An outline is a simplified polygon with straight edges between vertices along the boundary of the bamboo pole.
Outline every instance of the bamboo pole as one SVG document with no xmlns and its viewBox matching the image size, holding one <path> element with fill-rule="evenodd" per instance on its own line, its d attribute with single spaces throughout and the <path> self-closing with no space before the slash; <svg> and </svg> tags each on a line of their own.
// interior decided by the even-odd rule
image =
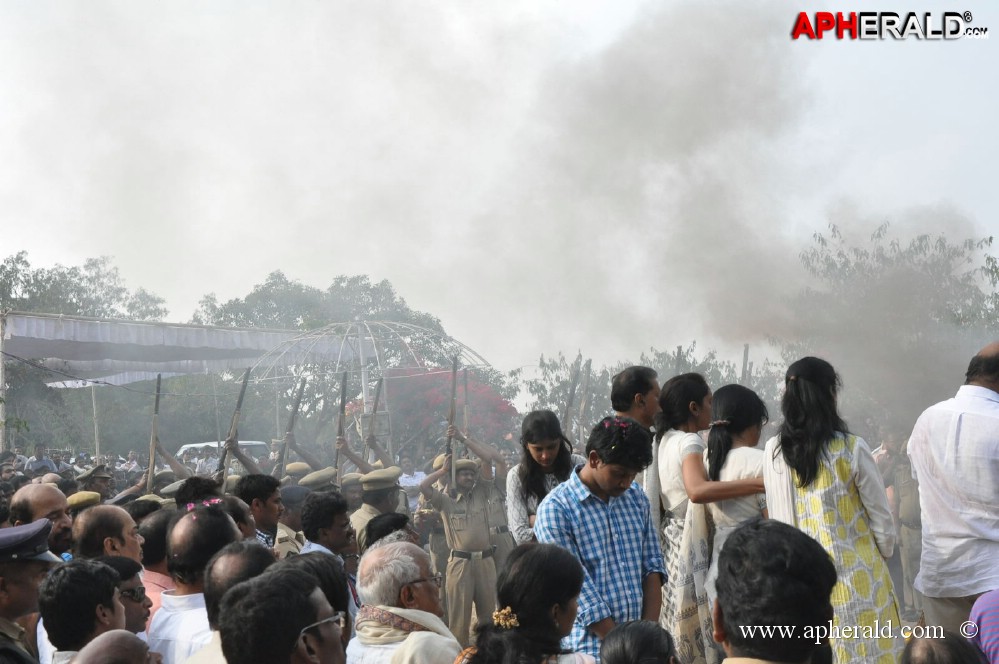
<svg viewBox="0 0 999 664">
<path fill-rule="evenodd" d="M 147 493 L 153 492 L 155 462 L 158 439 L 158 420 L 161 390 L 161 374 L 157 374 L 156 390 L 155 394 L 154 411 L 152 418 L 149 461 L 147 473 Z"/>
</svg>

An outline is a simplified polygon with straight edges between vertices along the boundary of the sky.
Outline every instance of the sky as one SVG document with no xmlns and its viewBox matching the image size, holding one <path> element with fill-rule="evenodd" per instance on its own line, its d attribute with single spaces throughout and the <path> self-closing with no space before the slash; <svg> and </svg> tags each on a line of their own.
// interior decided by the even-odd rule
<svg viewBox="0 0 999 664">
<path fill-rule="evenodd" d="M 33 266 L 81 264 L 87 257 L 110 255 L 130 288 L 143 287 L 165 298 L 173 321 L 188 322 L 204 294 L 241 298 L 275 269 L 312 286 L 325 287 L 340 273 L 389 280 L 410 306 L 439 316 L 446 330 L 502 370 L 535 366 L 541 354 L 582 352 L 598 365 L 636 358 L 644 350 L 697 342 L 738 363 L 743 342 L 765 353 L 766 340 L 794 320 L 785 300 L 807 283 L 798 255 L 831 221 L 861 239 L 886 220 L 900 237 L 943 232 L 956 239 L 999 233 L 996 211 L 999 13 L 986 4 L 973 20 L 996 31 L 992 39 L 947 42 L 791 40 L 790 30 L 804 3 L 503 0 L 468 3 L 417 1 L 127 2 L 0 2 L 0 254 L 26 250 Z M 808 3 L 807 10 L 957 11 L 951 3 Z"/>
</svg>

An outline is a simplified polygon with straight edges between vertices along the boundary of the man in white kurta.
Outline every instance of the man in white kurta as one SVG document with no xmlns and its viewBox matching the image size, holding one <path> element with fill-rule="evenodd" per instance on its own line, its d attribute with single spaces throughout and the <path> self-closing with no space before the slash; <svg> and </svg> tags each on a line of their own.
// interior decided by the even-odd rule
<svg viewBox="0 0 999 664">
<path fill-rule="evenodd" d="M 999 587 L 999 474 L 999 346 L 998 342 L 985 347 L 972 359 L 966 374 L 966 384 L 960 387 L 955 397 L 930 407 L 918 418 L 908 444 L 908 452 L 918 487 L 922 528 L 922 552 L 920 566 L 914 586 L 924 596 L 923 607 L 926 625 L 939 625 L 955 633 L 968 617 L 975 600 L 985 592 Z"/>
<path fill-rule="evenodd" d="M 429 555 L 419 547 L 406 541 L 372 546 L 361 558 L 358 574 L 358 591 L 362 604 L 357 616 L 353 636 L 346 650 L 346 664 L 430 664 L 453 661 L 462 649 L 441 618 L 443 614 L 439 593 L 440 576 L 433 574 Z"/>
</svg>

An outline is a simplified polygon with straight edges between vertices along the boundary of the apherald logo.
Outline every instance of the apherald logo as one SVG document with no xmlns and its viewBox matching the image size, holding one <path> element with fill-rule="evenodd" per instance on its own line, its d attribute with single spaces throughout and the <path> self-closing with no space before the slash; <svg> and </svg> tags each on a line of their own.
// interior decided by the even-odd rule
<svg viewBox="0 0 999 664">
<path fill-rule="evenodd" d="M 945 12 L 937 18 L 930 11 L 921 15 L 913 12 L 902 15 L 892 12 L 851 12 L 847 15 L 841 12 L 816 12 L 813 21 L 806 12 L 800 12 L 793 27 L 791 37 L 796 40 L 803 36 L 809 39 L 823 39 L 826 33 L 834 33 L 838 40 L 847 36 L 851 39 L 885 39 L 889 37 L 899 40 L 912 38 L 920 40 L 954 40 L 962 37 L 988 39 L 988 27 L 971 27 L 973 17 L 970 11 L 964 12 Z"/>
</svg>

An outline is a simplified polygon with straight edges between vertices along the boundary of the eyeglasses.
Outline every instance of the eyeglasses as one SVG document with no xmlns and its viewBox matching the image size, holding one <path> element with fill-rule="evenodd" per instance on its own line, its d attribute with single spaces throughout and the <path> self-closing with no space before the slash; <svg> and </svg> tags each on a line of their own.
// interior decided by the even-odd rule
<svg viewBox="0 0 999 664">
<path fill-rule="evenodd" d="M 120 597 L 129 599 L 135 602 L 140 603 L 146 599 L 146 588 L 142 586 L 138 586 L 130 589 L 122 589 L 119 591 Z"/>
<path fill-rule="evenodd" d="M 430 577 L 422 578 L 413 580 L 403 585 L 408 585 L 415 584 L 428 581 L 432 582 L 437 588 L 441 588 L 443 575 L 439 573 Z"/>
<path fill-rule="evenodd" d="M 305 633 L 312 629 L 316 628 L 328 623 L 335 623 L 342 632 L 346 625 L 346 613 L 343 611 L 337 611 L 332 615 L 325 619 L 306 626 L 299 632 L 298 639 L 305 635 Z"/>
</svg>

